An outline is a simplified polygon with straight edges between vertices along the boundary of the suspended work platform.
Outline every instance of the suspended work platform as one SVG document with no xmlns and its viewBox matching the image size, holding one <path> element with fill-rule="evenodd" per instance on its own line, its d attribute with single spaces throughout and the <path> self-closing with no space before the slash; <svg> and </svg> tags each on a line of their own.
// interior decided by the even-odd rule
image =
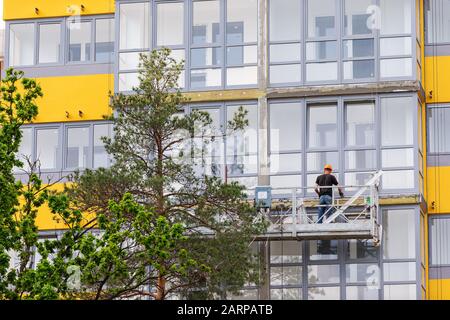
<svg viewBox="0 0 450 320">
<path fill-rule="evenodd" d="M 258 209 L 266 213 L 271 223 L 266 233 L 261 237 L 267 239 L 325 240 L 340 239 L 371 239 L 376 244 L 380 243 L 382 235 L 382 228 L 380 223 L 379 196 L 379 184 L 382 171 L 374 172 L 366 185 L 352 186 L 339 186 L 347 194 L 351 194 L 351 198 L 339 199 L 335 197 L 337 186 L 333 186 L 332 204 L 328 205 L 319 205 L 317 199 L 313 192 L 314 188 L 273 189 L 269 187 L 257 187 L 255 191 L 255 202 Z M 325 214 L 321 222 L 318 218 L 318 209 L 324 206 Z"/>
</svg>

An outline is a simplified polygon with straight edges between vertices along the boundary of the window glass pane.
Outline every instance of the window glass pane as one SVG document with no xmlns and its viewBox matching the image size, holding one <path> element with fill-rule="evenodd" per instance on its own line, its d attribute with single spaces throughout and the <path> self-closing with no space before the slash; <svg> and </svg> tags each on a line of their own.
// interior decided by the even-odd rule
<svg viewBox="0 0 450 320">
<path fill-rule="evenodd" d="M 29 170 L 28 162 L 27 159 L 33 161 L 32 156 L 32 140 L 33 132 L 32 128 L 23 128 L 21 129 L 22 133 L 22 137 L 21 141 L 17 155 L 17 159 L 21 161 L 23 163 L 23 167 L 19 169 L 20 168 L 16 168 L 13 170 L 18 171 L 25 170 Z"/>
<path fill-rule="evenodd" d="M 335 283 L 340 283 L 339 265 L 309 265 L 308 268 L 308 285 L 324 284 Z"/>
<path fill-rule="evenodd" d="M 256 290 L 240 290 L 238 295 L 232 294 L 228 294 L 227 296 L 227 300 L 257 300 L 258 298 L 258 291 Z"/>
<path fill-rule="evenodd" d="M 371 240 L 349 240 L 347 250 L 347 259 L 351 259 L 372 260 L 377 260 L 378 254 L 378 248 L 374 246 L 373 241 Z"/>
<path fill-rule="evenodd" d="M 344 3 L 345 11 L 344 21 L 345 25 L 345 35 L 355 35 L 368 34 L 372 33 L 368 26 L 369 26 L 370 10 L 368 10 L 372 4 L 372 0 L 345 0 L 345 5 Z"/>
<path fill-rule="evenodd" d="M 309 256 L 310 260 L 315 260 L 313 261 L 322 260 L 334 260 L 338 259 L 338 240 L 315 240 L 309 242 Z"/>
<path fill-rule="evenodd" d="M 366 286 L 350 286 L 346 287 L 346 299 L 349 300 L 378 300 L 379 298 L 379 290 L 375 288 L 370 288 Z"/>
<path fill-rule="evenodd" d="M 203 44 L 220 42 L 220 2 L 215 0 L 213 1 L 197 1 L 193 2 L 193 15 L 192 38 L 192 44 Z"/>
<path fill-rule="evenodd" d="M 356 61 L 350 61 L 344 62 L 344 80 L 360 79 L 364 79 L 373 78 L 375 75 L 375 64 L 374 60 L 360 60 Z"/>
<path fill-rule="evenodd" d="M 12 24 L 10 27 L 10 41 L 9 62 L 11 66 L 25 66 L 34 64 L 34 51 L 35 45 L 34 24 Z"/>
<path fill-rule="evenodd" d="M 270 7 L 270 41 L 285 41 L 300 40 L 301 36 L 301 23 L 302 19 L 300 15 L 301 1 L 299 0 L 271 0 L 269 5 Z"/>
<path fill-rule="evenodd" d="M 138 77 L 138 73 L 121 73 L 123 74 L 119 74 L 119 91 L 123 92 L 126 91 L 132 91 L 133 87 L 138 87 L 140 82 Z"/>
<path fill-rule="evenodd" d="M 450 19 L 448 19 L 448 15 L 442 13 L 450 12 L 450 0 L 428 0 L 428 5 L 426 6 L 427 38 L 427 42 L 431 44 L 444 43 L 450 43 L 450 33 L 447 31 L 450 30 Z"/>
<path fill-rule="evenodd" d="M 431 252 L 430 257 L 432 265 L 450 265 L 450 245 L 447 237 L 450 233 L 450 219 L 446 218 L 435 218 L 431 220 L 430 226 L 430 230 L 431 241 L 430 248 Z"/>
<path fill-rule="evenodd" d="M 381 30 L 381 35 L 390 34 L 400 34 L 411 33 L 412 15 L 412 0 L 398 0 L 394 1 L 390 0 L 380 0 L 380 4 Z"/>
<path fill-rule="evenodd" d="M 197 48 L 191 50 L 191 66 L 194 67 L 216 66 L 220 66 L 222 63 L 222 52 L 223 52 L 222 48 Z"/>
<path fill-rule="evenodd" d="M 182 45 L 184 37 L 184 3 L 157 3 L 157 45 L 161 46 Z"/>
<path fill-rule="evenodd" d="M 249 67 L 243 67 L 231 68 L 227 68 L 226 73 L 227 71 L 227 86 L 250 85 L 256 84 L 257 82 L 257 68 L 256 66 L 253 66 Z"/>
<path fill-rule="evenodd" d="M 308 153 L 307 156 L 307 170 L 308 172 L 315 171 L 322 171 L 324 167 L 327 163 L 332 165 L 334 170 L 338 170 L 339 168 L 339 156 L 337 152 L 319 152 L 317 153 Z"/>
<path fill-rule="evenodd" d="M 270 267 L 270 285 L 276 285 L 280 286 L 291 285 L 301 285 L 302 281 L 302 266 L 286 266 L 284 267 Z"/>
<path fill-rule="evenodd" d="M 371 146 L 375 144 L 375 107 L 374 102 L 345 102 L 346 114 L 346 141 L 348 146 Z"/>
<path fill-rule="evenodd" d="M 299 64 L 287 65 L 276 65 L 270 66 L 270 83 L 273 84 L 299 83 L 301 80 L 301 65 Z"/>
<path fill-rule="evenodd" d="M 297 288 L 287 288 L 283 289 L 271 289 L 270 292 L 270 299 L 273 300 L 301 300 L 302 298 L 302 294 L 301 289 Z"/>
<path fill-rule="evenodd" d="M 382 178 L 382 188 L 386 190 L 389 189 L 409 189 L 414 188 L 415 184 L 414 177 L 414 170 L 403 170 L 401 171 L 384 171 Z"/>
<path fill-rule="evenodd" d="M 337 110 L 336 105 L 332 104 L 328 105 L 324 104 L 322 105 L 312 105 L 308 106 L 308 144 L 310 148 L 336 147 L 337 143 Z"/>
<path fill-rule="evenodd" d="M 355 58 L 374 57 L 374 39 L 358 39 L 356 40 L 344 40 L 343 43 L 344 54 L 344 58 Z"/>
<path fill-rule="evenodd" d="M 82 128 L 67 128 L 67 139 L 66 162 L 66 168 L 86 168 L 88 165 L 89 139 L 89 129 L 87 126 Z"/>
<path fill-rule="evenodd" d="M 253 64 L 257 63 L 257 46 L 238 46 L 234 47 L 227 47 L 227 66 L 234 65 Z"/>
<path fill-rule="evenodd" d="M 346 283 L 363 283 L 369 286 L 378 286 L 380 282 L 380 274 L 378 264 L 346 264 Z"/>
<path fill-rule="evenodd" d="M 383 210 L 383 257 L 386 259 L 414 259 L 416 255 L 415 250 L 415 210 L 411 209 L 393 209 L 391 210 Z"/>
<path fill-rule="evenodd" d="M 257 178 L 258 177 L 240 177 L 238 178 L 234 177 L 228 179 L 228 182 L 237 182 L 242 185 L 246 187 L 248 189 L 253 189 L 258 185 Z M 254 195 L 254 191 L 250 191 L 250 194 Z"/>
<path fill-rule="evenodd" d="M 291 194 L 292 192 L 291 188 L 300 188 L 302 185 L 301 175 L 285 175 L 281 176 L 271 176 L 270 180 L 270 184 L 273 189 L 271 194 Z M 284 188 L 279 190 L 274 190 L 278 188 Z"/>
<path fill-rule="evenodd" d="M 226 26 L 227 40 L 227 44 L 255 42 L 257 41 L 257 0 L 248 0 L 244 1 L 240 0 L 227 0 L 227 28 Z"/>
<path fill-rule="evenodd" d="M 303 243 L 299 241 L 288 241 L 290 240 L 285 241 L 281 240 L 282 241 L 270 241 L 270 263 L 300 263 L 302 260 L 302 251 Z"/>
<path fill-rule="evenodd" d="M 390 281 L 416 281 L 416 262 L 404 262 L 388 263 L 384 262 L 383 265 L 383 276 L 385 282 Z"/>
<path fill-rule="evenodd" d="M 380 60 L 380 73 L 381 77 L 389 78 L 390 77 L 405 77 L 412 76 L 412 58 L 404 58 L 402 59 L 384 59 Z"/>
<path fill-rule="evenodd" d="M 91 41 L 92 22 L 71 22 L 69 25 L 69 61 L 74 62 L 85 62 L 91 60 Z"/>
<path fill-rule="evenodd" d="M 407 145 L 413 145 L 414 120 L 414 110 L 413 106 L 416 106 L 411 97 L 397 97 L 393 98 L 381 98 L 381 126 L 382 146 Z"/>
<path fill-rule="evenodd" d="M 369 181 L 372 176 L 372 173 L 364 172 L 353 172 L 349 173 L 345 173 L 345 185 L 348 186 L 360 186 L 364 185 Z M 355 188 L 349 187 L 351 188 L 346 188 L 346 191 L 356 191 L 357 188 Z"/>
<path fill-rule="evenodd" d="M 300 150 L 301 148 L 302 133 L 301 116 L 302 109 L 300 102 L 294 102 L 292 103 L 271 103 L 269 107 L 270 111 L 270 148 L 271 152 L 283 151 Z"/>
<path fill-rule="evenodd" d="M 323 41 L 321 42 L 308 42 L 306 45 L 306 60 L 333 60 L 337 59 L 337 41 Z"/>
<path fill-rule="evenodd" d="M 428 113 L 429 121 L 428 119 L 429 141 L 430 139 L 428 148 L 429 152 L 434 153 L 446 153 L 450 152 L 450 127 L 448 124 L 450 120 L 450 108 L 446 107 L 439 107 L 437 108 L 429 108 Z"/>
<path fill-rule="evenodd" d="M 95 60 L 98 62 L 113 62 L 114 46 L 115 31 L 114 26 L 114 19 L 96 19 L 96 39 L 95 56 L 96 54 Z"/>
<path fill-rule="evenodd" d="M 142 3 L 138 3 L 120 4 L 120 49 L 138 49 L 149 48 L 150 32 L 149 4 L 147 1 Z"/>
<path fill-rule="evenodd" d="M 340 287 L 316 287 L 312 288 L 308 288 L 308 300 L 339 300 L 340 298 Z"/>
<path fill-rule="evenodd" d="M 382 168 L 403 167 L 410 167 L 414 165 L 414 149 L 394 149 L 382 150 Z"/>
<path fill-rule="evenodd" d="M 411 37 L 397 37 L 395 38 L 384 38 L 380 39 L 380 56 L 385 56 L 406 55 L 412 55 L 411 49 L 412 51 Z"/>
<path fill-rule="evenodd" d="M 94 149 L 93 156 L 94 168 L 105 167 L 105 168 L 109 166 L 109 157 L 106 151 L 104 146 L 104 142 L 102 141 L 102 137 L 111 137 L 112 126 L 109 124 L 101 124 L 99 125 L 94 125 Z"/>
<path fill-rule="evenodd" d="M 299 43 L 295 43 L 291 44 L 283 44 L 271 45 L 270 48 L 270 62 L 282 62 L 299 61 L 301 57 L 301 47 Z"/>
<path fill-rule="evenodd" d="M 39 25 L 39 63 L 55 63 L 59 62 L 60 58 L 60 46 L 61 36 L 61 24 L 49 24 L 47 25 Z"/>
<path fill-rule="evenodd" d="M 301 167 L 302 157 L 300 153 L 296 154 L 274 154 L 270 155 L 269 165 L 270 167 L 270 173 L 273 174 L 282 173 L 297 172 L 301 171 Z"/>
<path fill-rule="evenodd" d="M 191 70 L 191 88 L 199 88 L 212 87 L 221 86 L 221 73 L 222 75 L 221 69 L 201 69 L 199 70 Z"/>
<path fill-rule="evenodd" d="M 120 53 L 119 58 L 119 67 L 120 71 L 137 70 L 139 67 L 140 60 L 140 56 L 141 52 L 130 52 L 126 53 Z"/>
<path fill-rule="evenodd" d="M 59 129 L 38 129 L 36 135 L 37 133 L 36 157 L 40 162 L 41 169 L 56 169 L 58 165 L 59 136 Z"/>
<path fill-rule="evenodd" d="M 355 170 L 368 170 L 376 168 L 376 150 L 363 150 L 359 151 L 345 151 L 345 164 L 346 169 Z"/>
<path fill-rule="evenodd" d="M 329 81 L 337 81 L 337 70 L 338 66 L 336 62 L 328 62 L 326 63 L 308 63 L 306 67 L 306 79 L 308 82 Z"/>
<path fill-rule="evenodd" d="M 332 37 L 336 35 L 336 24 L 335 20 L 336 8 L 336 0 L 307 0 L 307 6 L 308 20 L 307 24 L 308 28 L 308 34 L 307 32 L 309 38 L 322 37 Z"/>
<path fill-rule="evenodd" d="M 387 300 L 415 300 L 416 298 L 416 285 L 412 284 L 407 284 L 409 285 L 385 285 L 384 288 L 384 299 Z"/>
</svg>

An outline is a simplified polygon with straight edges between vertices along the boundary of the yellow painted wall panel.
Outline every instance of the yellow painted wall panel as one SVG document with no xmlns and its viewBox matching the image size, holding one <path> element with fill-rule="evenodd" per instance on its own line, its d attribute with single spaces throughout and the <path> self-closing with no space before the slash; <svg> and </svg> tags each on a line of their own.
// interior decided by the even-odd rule
<svg viewBox="0 0 450 320">
<path fill-rule="evenodd" d="M 24 19 L 69 16 L 79 13 L 81 15 L 106 14 L 114 13 L 115 7 L 115 0 L 84 0 L 80 1 L 66 0 L 4 0 L 4 20 Z M 80 8 L 82 3 L 84 7 L 84 11 Z M 39 11 L 36 13 L 35 8 Z"/>
<path fill-rule="evenodd" d="M 37 78 L 36 80 L 41 86 L 44 94 L 44 98 L 38 100 L 39 114 L 34 122 L 53 122 L 76 121 L 101 120 L 104 115 L 110 115 L 111 111 L 109 104 L 109 92 L 114 92 L 114 76 L 110 74 L 92 75 L 75 76 L 59 77 Z M 68 119 L 66 116 L 66 111 L 69 115 Z M 79 111 L 83 111 L 81 117 Z"/>
<path fill-rule="evenodd" d="M 427 194 L 428 209 L 430 214 L 445 213 L 450 213 L 450 167 L 428 167 L 427 174 L 427 178 L 428 196 Z"/>
<path fill-rule="evenodd" d="M 430 279 L 428 283 L 429 285 L 428 289 L 429 299 L 432 300 L 450 300 L 450 279 Z"/>
<path fill-rule="evenodd" d="M 425 57 L 425 90 L 427 98 L 427 103 L 450 103 L 450 56 L 436 56 L 434 57 Z M 432 95 L 430 98 L 430 91 L 432 91 Z"/>
</svg>

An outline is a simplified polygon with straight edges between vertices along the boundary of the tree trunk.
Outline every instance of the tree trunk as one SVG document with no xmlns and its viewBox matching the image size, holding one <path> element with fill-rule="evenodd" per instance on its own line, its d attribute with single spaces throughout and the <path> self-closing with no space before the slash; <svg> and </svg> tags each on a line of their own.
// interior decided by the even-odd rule
<svg viewBox="0 0 450 320">
<path fill-rule="evenodd" d="M 158 277 L 157 284 L 157 290 L 155 298 L 155 300 L 163 300 L 165 299 L 165 295 L 166 281 L 165 277 L 160 274 Z"/>
</svg>

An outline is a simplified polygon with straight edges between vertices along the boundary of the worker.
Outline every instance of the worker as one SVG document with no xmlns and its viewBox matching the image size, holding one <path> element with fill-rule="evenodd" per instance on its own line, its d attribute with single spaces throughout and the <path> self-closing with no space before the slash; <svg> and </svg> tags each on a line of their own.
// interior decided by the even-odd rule
<svg viewBox="0 0 450 320">
<path fill-rule="evenodd" d="M 333 211 L 330 207 L 332 200 L 333 190 L 332 186 L 337 186 L 338 182 L 336 178 L 332 173 L 333 167 L 329 164 L 324 165 L 324 174 L 317 177 L 316 182 L 315 192 L 318 194 L 319 198 L 318 219 L 318 223 L 321 223 L 333 213 Z M 342 188 L 338 187 L 339 194 L 343 199 L 344 195 Z M 331 188 L 327 188 L 328 185 Z M 326 212 L 326 218 L 324 216 Z"/>
</svg>

